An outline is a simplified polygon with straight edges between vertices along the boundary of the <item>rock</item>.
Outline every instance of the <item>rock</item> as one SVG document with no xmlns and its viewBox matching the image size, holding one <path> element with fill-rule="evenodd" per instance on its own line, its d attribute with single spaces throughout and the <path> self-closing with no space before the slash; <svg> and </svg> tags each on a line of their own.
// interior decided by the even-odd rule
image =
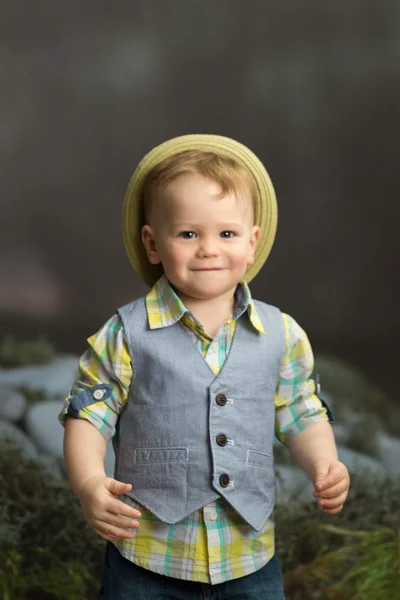
<svg viewBox="0 0 400 600">
<path fill-rule="evenodd" d="M 56 395 L 62 397 L 66 397 L 69 393 L 72 385 L 77 375 L 79 357 L 72 355 L 62 355 L 45 365 L 35 365 L 23 367 L 17 367 L 8 369 L 0 368 L 0 388 L 7 387 L 15 388 L 23 386 L 34 391 L 43 391 L 50 396 Z"/>
<path fill-rule="evenodd" d="M 107 445 L 107 448 L 105 460 L 105 470 L 108 477 L 114 477 L 115 460 L 115 456 L 112 444 L 110 441 Z"/>
<path fill-rule="evenodd" d="M 21 419 L 25 412 L 27 404 L 24 396 L 16 390 L 10 388 L 2 387 L 0 389 L 0 419 L 11 422 L 15 422 Z"/>
<path fill-rule="evenodd" d="M 0 440 L 9 439 L 17 444 L 21 449 L 24 457 L 28 459 L 38 459 L 38 451 L 35 445 L 29 438 L 26 434 L 13 424 L 4 421 L 0 421 Z"/>
<path fill-rule="evenodd" d="M 59 458 L 63 456 L 63 429 L 61 425 L 58 421 L 58 415 L 62 407 L 62 402 L 54 401 L 41 401 L 31 406 L 26 413 L 25 418 L 25 426 L 28 434 L 41 450 L 52 457 Z"/>
<path fill-rule="evenodd" d="M 383 465 L 391 475 L 400 475 L 400 439 L 392 437 L 380 431 L 377 436 L 377 442 L 379 457 Z"/>
<path fill-rule="evenodd" d="M 333 424 L 332 427 L 334 434 L 336 444 L 346 444 L 347 441 L 348 443 L 349 438 L 349 434 L 347 429 L 345 426 L 338 424 Z"/>
<path fill-rule="evenodd" d="M 21 429 L 10 423 L 0 421 L 0 440 L 8 439 L 16 443 L 21 448 L 23 456 L 27 459 L 33 460 L 39 463 L 54 476 L 58 478 L 62 478 L 63 474 L 58 461 L 50 456 L 40 452 L 39 450 L 32 441 Z"/>
<path fill-rule="evenodd" d="M 289 502 L 291 498 L 296 497 L 296 499 L 303 501 L 316 501 L 312 494 L 314 488 L 312 483 L 301 469 L 295 466 L 281 465 L 275 466 L 277 489 L 277 503 Z"/>
<path fill-rule="evenodd" d="M 316 501 L 312 494 L 314 488 L 312 483 L 301 469 L 297 466 L 281 465 L 276 465 L 275 469 L 277 476 L 277 503 L 287 502 L 294 497 L 302 501 Z M 371 473 L 376 477 L 387 475 L 389 470 L 378 461 L 368 456 L 363 454 L 338 445 L 338 450 L 339 458 L 348 468 L 350 472 L 361 471 L 366 470 L 369 474 Z M 394 458 L 396 451 L 399 458 L 400 454 L 400 441 L 394 440 L 399 446 L 393 443 L 392 449 Z"/>
<path fill-rule="evenodd" d="M 354 450 L 351 450 L 340 445 L 337 445 L 339 460 L 345 464 L 350 472 L 367 471 L 377 476 L 381 475 L 384 476 L 388 473 L 386 468 L 378 460 Z"/>
</svg>

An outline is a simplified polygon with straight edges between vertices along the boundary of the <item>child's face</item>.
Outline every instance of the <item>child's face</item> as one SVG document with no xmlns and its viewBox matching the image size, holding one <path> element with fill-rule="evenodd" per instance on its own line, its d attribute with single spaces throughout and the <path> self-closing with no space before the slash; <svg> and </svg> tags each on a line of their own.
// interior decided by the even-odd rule
<svg viewBox="0 0 400 600">
<path fill-rule="evenodd" d="M 162 193 L 162 201 L 155 200 L 148 224 L 142 228 L 142 239 L 151 264 L 162 264 L 166 277 L 175 288 L 187 297 L 206 300 L 227 294 L 243 279 L 248 265 L 254 263 L 254 255 L 259 233 L 259 226 L 253 226 L 253 214 L 251 197 L 239 200 L 232 193 L 219 198 L 220 187 L 217 183 L 198 174 L 186 174 L 168 184 Z"/>
</svg>

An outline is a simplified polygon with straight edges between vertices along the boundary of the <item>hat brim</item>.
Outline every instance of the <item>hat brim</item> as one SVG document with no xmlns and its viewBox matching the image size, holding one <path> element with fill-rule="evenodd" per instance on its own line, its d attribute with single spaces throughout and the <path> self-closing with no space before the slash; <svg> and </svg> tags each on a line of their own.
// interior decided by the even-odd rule
<svg viewBox="0 0 400 600">
<path fill-rule="evenodd" d="M 159 163 L 179 153 L 190 150 L 196 150 L 213 152 L 233 159 L 249 171 L 254 180 L 256 194 L 254 212 L 254 224 L 260 226 L 260 233 L 253 264 L 248 266 L 244 278 L 246 282 L 250 282 L 259 272 L 269 255 L 275 238 L 277 223 L 277 205 L 275 192 L 270 178 L 262 163 L 253 152 L 239 142 L 223 136 L 204 134 L 191 134 L 171 139 L 152 149 L 141 161 L 134 172 L 128 185 L 124 200 L 122 221 L 123 239 L 126 250 L 133 267 L 142 278 L 151 288 L 163 273 L 162 265 L 152 265 L 149 261 L 142 242 L 141 233 L 143 222 L 142 190 L 144 182 L 149 172 Z"/>
</svg>

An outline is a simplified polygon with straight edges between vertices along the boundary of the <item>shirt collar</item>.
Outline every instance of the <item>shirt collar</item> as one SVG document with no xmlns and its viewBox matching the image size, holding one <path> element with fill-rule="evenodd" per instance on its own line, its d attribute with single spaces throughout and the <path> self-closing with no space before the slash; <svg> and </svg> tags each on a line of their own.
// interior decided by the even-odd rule
<svg viewBox="0 0 400 600">
<path fill-rule="evenodd" d="M 191 314 L 178 296 L 164 274 L 155 284 L 146 297 L 146 306 L 149 325 L 150 329 L 156 329 L 172 325 L 181 319 L 185 313 Z M 250 322 L 261 333 L 266 333 L 253 301 L 249 287 L 243 280 L 238 284 L 235 295 L 235 308 L 233 316 L 233 320 L 237 319 L 247 310 Z"/>
</svg>

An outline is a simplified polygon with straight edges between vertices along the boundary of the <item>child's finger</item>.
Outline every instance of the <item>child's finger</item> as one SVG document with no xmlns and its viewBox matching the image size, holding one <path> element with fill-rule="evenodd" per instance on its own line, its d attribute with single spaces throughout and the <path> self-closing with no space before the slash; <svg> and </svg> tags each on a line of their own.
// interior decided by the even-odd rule
<svg viewBox="0 0 400 600">
<path fill-rule="evenodd" d="M 336 514 L 340 512 L 343 508 L 343 504 L 342 504 L 337 507 L 332 509 L 322 507 L 324 513 L 329 514 Z"/>
<path fill-rule="evenodd" d="M 136 519 L 141 517 L 142 515 L 140 511 L 133 508 L 121 501 L 116 499 L 117 500 L 111 500 L 107 505 L 107 511 L 115 515 L 122 515 L 128 517 L 134 518 Z"/>
<path fill-rule="evenodd" d="M 131 490 L 132 486 L 131 484 L 127 484 L 116 480 L 111 478 L 107 478 L 105 482 L 105 486 L 107 490 L 111 493 L 115 495 L 121 495 Z"/>
<path fill-rule="evenodd" d="M 333 486 L 319 491 L 315 490 L 313 492 L 313 496 L 320 498 L 333 498 L 344 492 L 348 487 L 346 482 L 343 480 Z"/>
<path fill-rule="evenodd" d="M 115 514 L 120 514 L 128 517 L 135 518 L 140 518 L 143 514 L 138 510 L 120 501 L 117 501 L 119 504 L 118 508 L 118 512 Z M 113 512 L 115 511 L 110 511 Z"/>
<path fill-rule="evenodd" d="M 99 530 L 101 536 L 108 540 L 109 537 L 124 538 L 128 539 L 132 538 L 132 532 L 128 530 L 111 524 L 106 522 L 101 521 L 97 521 L 95 524 L 96 529 Z"/>
<path fill-rule="evenodd" d="M 326 490 L 338 484 L 340 481 L 348 479 L 348 476 L 344 473 L 342 469 L 334 466 L 327 476 L 321 481 L 317 481 L 315 487 L 316 491 Z"/>
<path fill-rule="evenodd" d="M 347 495 L 347 493 L 343 493 L 332 499 L 320 499 L 318 502 L 319 505 L 325 509 L 334 509 L 338 507 L 343 505 L 346 499 Z"/>
<path fill-rule="evenodd" d="M 118 541 L 119 537 L 105 533 L 105 532 L 98 528 L 93 526 L 92 529 L 100 536 L 104 539 L 108 541 L 114 542 Z"/>
<path fill-rule="evenodd" d="M 336 485 L 340 482 L 341 478 L 340 474 L 332 473 L 325 477 L 325 479 L 316 483 L 315 487 L 317 491 L 321 490 L 325 490 L 330 488 Z"/>
<path fill-rule="evenodd" d="M 139 527 L 139 521 L 126 517 L 119 515 L 117 516 L 111 513 L 107 513 L 103 521 L 108 525 L 125 528 L 135 528 Z"/>
</svg>

